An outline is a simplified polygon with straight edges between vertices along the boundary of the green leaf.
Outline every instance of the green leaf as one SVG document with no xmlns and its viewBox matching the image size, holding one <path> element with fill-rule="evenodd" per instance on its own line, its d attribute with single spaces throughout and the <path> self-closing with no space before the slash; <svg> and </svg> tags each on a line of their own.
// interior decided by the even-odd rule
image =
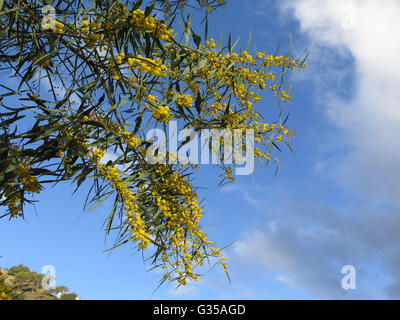
<svg viewBox="0 0 400 320">
<path fill-rule="evenodd" d="M 133 5 L 132 9 L 133 11 L 138 9 L 141 5 L 143 1 L 144 0 L 140 0 L 138 1 Z"/>
<path fill-rule="evenodd" d="M 202 59 L 194 69 L 195 69 L 195 71 L 199 70 L 203 68 L 207 65 L 208 61 L 207 59 Z"/>
<path fill-rule="evenodd" d="M 107 236 L 109 233 L 111 229 L 112 222 L 114 218 L 116 210 L 118 203 L 118 194 L 115 199 L 113 207 L 109 216 L 107 220 L 106 232 L 105 237 L 105 243 L 107 239 Z"/>
<path fill-rule="evenodd" d="M 198 113 L 199 114 L 200 114 L 201 108 L 202 98 L 199 91 L 198 90 L 197 95 L 195 103 L 195 107 Z"/>
<path fill-rule="evenodd" d="M 193 29 L 191 29 L 192 33 L 192 37 L 194 42 L 197 46 L 197 48 L 200 46 L 201 42 L 201 37 L 194 32 Z"/>
<path fill-rule="evenodd" d="M 271 140 L 271 142 L 277 150 L 281 152 L 281 150 L 275 142 Z"/>
<path fill-rule="evenodd" d="M 293 149 L 287 141 L 284 141 L 287 146 L 292 153 L 294 154 L 295 153 Z"/>
<path fill-rule="evenodd" d="M 208 40 L 208 15 L 206 12 L 206 18 L 205 16 L 206 21 L 205 26 L 205 40 Z"/>
<path fill-rule="evenodd" d="M 54 55 L 53 54 L 57 53 L 60 50 L 55 50 L 51 51 L 45 54 L 34 62 L 33 65 L 40 65 L 44 62 L 48 60 L 49 60 L 50 57 Z"/>
<path fill-rule="evenodd" d="M 38 69 L 40 67 L 36 67 L 35 70 L 31 70 L 33 69 L 30 67 L 29 68 L 25 73 L 22 78 L 18 86 L 18 91 L 20 90 L 24 83 L 26 83 L 31 79 L 32 79 L 34 75 Z"/>
<path fill-rule="evenodd" d="M 108 113 L 121 106 L 125 104 L 132 99 L 128 98 L 126 99 L 125 99 L 117 103 L 107 110 L 106 113 Z"/>
<path fill-rule="evenodd" d="M 189 41 L 189 39 L 191 31 L 191 20 L 190 13 L 189 13 L 183 29 L 184 31 L 185 38 L 186 40 L 186 45 Z"/>
<path fill-rule="evenodd" d="M 250 28 L 250 33 L 248 43 L 247 44 L 245 52 L 246 51 L 247 51 L 250 45 L 252 37 L 252 31 Z"/>
<path fill-rule="evenodd" d="M 145 15 L 146 17 L 149 16 L 154 8 L 154 1 L 152 4 L 146 7 L 145 11 Z"/>
<path fill-rule="evenodd" d="M 5 11 L 0 11 L 0 15 L 1 15 L 12 12 L 17 11 L 17 13 L 19 12 L 20 8 L 17 7 L 17 8 L 10 9 Z"/>
<path fill-rule="evenodd" d="M 231 50 L 235 50 L 234 49 L 238 43 L 240 39 L 240 37 L 238 37 L 238 38 L 233 45 L 231 49 Z"/>
<path fill-rule="evenodd" d="M 108 198 L 108 197 L 109 196 L 105 197 L 97 202 L 88 212 L 90 212 L 94 210 L 102 203 Z"/>
<path fill-rule="evenodd" d="M 135 120 L 135 126 L 133 132 L 133 134 L 136 134 L 138 131 L 142 122 L 142 114 L 140 114 Z"/>
</svg>

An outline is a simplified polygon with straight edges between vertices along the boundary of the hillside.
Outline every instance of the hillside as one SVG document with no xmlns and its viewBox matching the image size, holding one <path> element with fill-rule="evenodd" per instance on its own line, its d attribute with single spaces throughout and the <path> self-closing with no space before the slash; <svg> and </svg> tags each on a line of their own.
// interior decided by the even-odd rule
<svg viewBox="0 0 400 320">
<path fill-rule="evenodd" d="M 0 274 L 2 274 L 2 278 L 5 286 L 12 289 L 9 294 L 13 300 L 77 300 L 81 298 L 74 293 L 69 293 L 67 287 L 63 286 L 59 286 L 54 289 L 47 290 L 42 287 L 42 281 L 45 275 L 31 271 L 27 266 L 19 265 L 9 268 L 11 269 L 0 268 Z"/>
</svg>

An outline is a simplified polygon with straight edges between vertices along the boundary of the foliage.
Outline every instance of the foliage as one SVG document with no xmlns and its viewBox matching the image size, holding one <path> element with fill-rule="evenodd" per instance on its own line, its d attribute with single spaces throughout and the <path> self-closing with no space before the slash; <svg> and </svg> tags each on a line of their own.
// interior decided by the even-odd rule
<svg viewBox="0 0 400 320">
<path fill-rule="evenodd" d="M 12 299 L 11 294 L 12 289 L 5 285 L 5 275 L 0 269 L 0 300 L 10 300 Z"/>
<path fill-rule="evenodd" d="M 44 275 L 30 270 L 28 266 L 20 265 L 11 267 L 10 269 L 0 269 L 0 300 L 55 300 L 59 299 L 64 300 L 75 300 L 79 296 L 74 293 L 70 293 L 68 287 L 64 286 L 57 286 L 56 288 L 46 289 L 42 288 L 42 280 L 44 279 Z M 59 297 L 54 294 L 61 294 Z"/>
<path fill-rule="evenodd" d="M 17 265 L 19 266 L 14 266 L 9 269 L 8 273 L 13 276 L 16 276 L 21 273 L 29 273 L 30 271 L 29 267 L 25 266 L 21 264 Z"/>
<path fill-rule="evenodd" d="M 32 282 L 35 286 L 41 286 L 42 281 L 44 277 L 44 275 L 43 274 L 39 274 L 35 272 L 30 270 L 29 267 L 23 266 L 21 263 L 20 265 L 11 267 L 8 273 L 16 278 L 17 280 L 22 281 L 28 281 Z"/>
<path fill-rule="evenodd" d="M 69 291 L 68 287 L 64 286 L 58 286 L 53 289 L 49 289 L 50 292 L 55 293 L 64 293 L 69 292 Z"/>
<path fill-rule="evenodd" d="M 79 296 L 74 293 L 65 293 L 63 294 L 62 294 L 60 299 L 63 300 L 77 300 L 75 299 Z"/>
<path fill-rule="evenodd" d="M 288 145 L 295 132 L 289 129 L 282 117 L 283 107 L 291 98 L 290 85 L 284 81 L 284 74 L 304 68 L 304 61 L 265 52 L 250 53 L 248 49 L 235 52 L 230 36 L 226 47 L 208 36 L 208 15 L 225 3 L 221 0 L 173 1 L 161 0 L 150 2 L 142 1 L 98 0 L 94 1 L 68 0 L 53 1 L 11 0 L 2 3 L 0 15 L 0 52 L 1 70 L 16 81 L 14 89 L 1 82 L 0 188 L 1 205 L 7 210 L 4 216 L 14 217 L 23 216 L 25 204 L 34 202 L 31 195 L 40 193 L 44 186 L 62 181 L 72 181 L 78 190 L 87 179 L 93 182 L 85 206 L 94 209 L 110 196 L 114 199 L 114 206 L 106 222 L 106 237 L 112 229 L 117 231 L 114 248 L 129 242 L 137 249 L 151 252 L 148 258 L 155 267 L 165 270 L 161 283 L 167 280 L 184 284 L 201 276 L 194 270 L 207 262 L 221 264 L 227 274 L 227 266 L 221 252 L 201 228 L 200 220 L 203 213 L 192 178 L 198 166 L 176 163 L 176 155 L 170 153 L 162 164 L 150 164 L 146 159 L 150 143 L 144 139 L 145 129 L 159 125 L 167 132 L 167 125 L 173 118 L 184 126 L 198 131 L 202 129 L 253 129 L 255 133 L 255 156 L 264 164 L 278 160 L 272 155 L 282 142 Z M 263 89 L 269 91 L 277 98 L 280 114 L 277 120 L 265 123 L 255 104 L 260 101 Z M 194 30 L 188 12 L 196 9 L 204 14 L 205 29 L 203 40 Z M 43 4 L 52 4 L 56 9 L 56 21 L 48 20 L 42 13 Z M 233 181 L 232 168 L 222 164 L 224 180 Z M 181 38 L 173 29 L 180 17 L 184 17 Z M 234 157 L 233 166 L 240 164 L 242 159 Z M 107 160 L 109 154 L 117 155 L 115 160 Z"/>
</svg>

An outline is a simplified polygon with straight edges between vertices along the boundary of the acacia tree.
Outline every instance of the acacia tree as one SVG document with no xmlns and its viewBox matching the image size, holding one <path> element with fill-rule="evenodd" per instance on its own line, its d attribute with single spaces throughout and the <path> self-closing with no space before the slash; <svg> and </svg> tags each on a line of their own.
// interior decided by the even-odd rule
<svg viewBox="0 0 400 320">
<path fill-rule="evenodd" d="M 0 268 L 0 300 L 12 300 L 11 293 L 12 289 L 5 285 L 5 275 Z"/>
<path fill-rule="evenodd" d="M 22 0 L 0 1 L 0 58 L 2 75 L 0 97 L 1 108 L 0 163 L 0 204 L 5 208 L 2 217 L 16 218 L 24 215 L 24 206 L 33 202 L 32 195 L 40 193 L 46 185 L 67 181 L 75 182 L 77 191 L 87 179 L 92 183 L 84 206 L 94 208 L 110 197 L 115 201 L 106 223 L 106 236 L 115 229 L 115 247 L 129 243 L 139 250 L 146 250 L 154 268 L 162 268 L 164 272 L 161 281 L 177 281 L 181 286 L 199 277 L 198 267 L 208 263 L 221 265 L 228 274 L 222 253 L 201 228 L 200 220 L 203 214 L 192 178 L 198 168 L 195 164 L 176 162 L 176 154 L 169 153 L 162 163 L 152 164 L 146 160 L 151 142 L 145 140 L 145 129 L 157 126 L 165 131 L 172 118 L 183 126 L 197 131 L 204 129 L 254 130 L 254 152 L 256 159 L 265 164 L 276 161 L 274 153 L 296 133 L 287 127 L 282 114 L 285 103 L 291 101 L 290 84 L 283 81 L 285 74 L 304 68 L 304 60 L 263 52 L 235 51 L 230 36 L 225 46 L 208 36 L 208 16 L 224 4 L 224 0 L 170 0 L 146 1 L 97 0 L 93 1 L 71 0 L 46 1 Z M 270 91 L 277 99 L 280 112 L 279 117 L 266 123 L 255 107 L 263 90 Z M 232 168 L 242 161 L 235 156 L 231 165 L 221 165 L 221 180 L 233 182 Z M 189 13 L 192 9 L 203 15 L 202 35 L 192 26 Z M 223 153 L 223 143 L 217 151 Z"/>
</svg>

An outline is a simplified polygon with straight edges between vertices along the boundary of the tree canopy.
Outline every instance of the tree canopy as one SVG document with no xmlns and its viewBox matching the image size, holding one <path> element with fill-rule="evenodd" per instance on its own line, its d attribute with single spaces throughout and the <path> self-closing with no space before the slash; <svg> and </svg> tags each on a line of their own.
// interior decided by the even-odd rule
<svg viewBox="0 0 400 320">
<path fill-rule="evenodd" d="M 177 161 L 178 155 L 170 151 L 157 163 L 149 163 L 148 158 L 152 143 L 146 139 L 146 130 L 157 126 L 167 133 L 170 121 L 177 121 L 181 126 L 198 132 L 203 129 L 244 131 L 250 128 L 254 133 L 254 157 L 266 165 L 277 160 L 275 153 L 296 134 L 287 125 L 282 109 L 291 98 L 290 84 L 284 80 L 285 76 L 305 67 L 304 60 L 268 52 L 237 49 L 229 36 L 225 45 L 209 37 L 208 16 L 226 4 L 220 0 L 174 0 L 143 1 L 97 0 L 93 1 L 71 0 L 46 1 L 10 0 L 0 2 L 0 70 L 4 76 L 0 81 L 0 203 L 5 209 L 2 217 L 16 218 L 24 215 L 24 206 L 33 202 L 32 194 L 38 194 L 47 186 L 63 181 L 72 181 L 78 191 L 87 180 L 91 185 L 84 208 L 93 209 L 110 197 L 114 204 L 105 225 L 106 236 L 113 230 L 115 235 L 115 247 L 128 243 L 139 250 L 149 252 L 148 258 L 154 267 L 164 270 L 161 282 L 170 281 L 183 285 L 200 277 L 197 268 L 207 263 L 220 264 L 228 275 L 227 265 L 221 249 L 208 239 L 200 223 L 204 213 L 193 182 L 199 164 Z M 265 121 L 255 106 L 261 102 L 261 91 L 268 91 L 276 98 L 280 114 L 278 118 Z M 235 154 L 231 166 L 221 162 L 222 182 L 234 182 L 233 169 L 244 160 Z M 202 25 L 194 26 L 191 22 L 191 12 L 204 17 Z M 223 159 L 223 143 L 215 151 L 210 143 L 207 147 Z M 249 146 L 240 144 L 244 153 Z M 188 141 L 182 141 L 178 148 L 182 148 Z M 155 156 L 162 151 L 152 150 Z"/>
</svg>

